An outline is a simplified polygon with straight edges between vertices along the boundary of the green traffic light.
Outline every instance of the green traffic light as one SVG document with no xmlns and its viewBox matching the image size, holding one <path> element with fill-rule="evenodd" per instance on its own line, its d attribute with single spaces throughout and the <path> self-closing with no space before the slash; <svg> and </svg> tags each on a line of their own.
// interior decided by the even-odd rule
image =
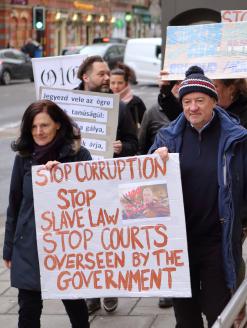
<svg viewBox="0 0 247 328">
<path fill-rule="evenodd" d="M 38 30 L 43 28 L 43 23 L 39 21 L 40 22 L 36 22 L 36 25 L 35 25 Z"/>
<path fill-rule="evenodd" d="M 128 13 L 125 15 L 125 18 L 126 22 L 130 22 L 132 19 L 132 14 Z"/>
</svg>

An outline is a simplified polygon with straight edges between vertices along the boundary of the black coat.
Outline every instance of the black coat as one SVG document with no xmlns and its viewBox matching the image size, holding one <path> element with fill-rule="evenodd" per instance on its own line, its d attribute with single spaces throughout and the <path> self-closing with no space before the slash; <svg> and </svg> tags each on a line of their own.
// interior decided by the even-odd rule
<svg viewBox="0 0 247 328">
<path fill-rule="evenodd" d="M 140 126 L 141 122 L 142 122 L 143 116 L 146 110 L 146 107 L 141 98 L 135 95 L 134 95 L 132 99 L 127 103 L 127 107 L 129 110 L 132 116 L 134 122 L 136 126 Z"/>
<path fill-rule="evenodd" d="M 3 260 L 11 260 L 11 286 L 17 288 L 40 291 L 40 273 L 38 259 L 36 235 L 33 198 L 32 181 L 31 170 L 32 166 L 37 164 L 32 157 L 22 157 L 17 154 L 14 163 L 11 180 L 9 198 L 9 205 L 7 211 L 7 215 L 4 244 L 3 249 Z M 83 147 L 78 148 L 76 153 L 70 146 L 63 146 L 57 160 L 63 163 L 68 162 L 82 161 L 91 160 L 91 156 L 87 149 Z"/>
<path fill-rule="evenodd" d="M 240 124 L 247 128 L 247 97 L 241 94 L 240 94 L 236 100 L 227 108 L 226 107 L 227 112 L 233 114 L 239 118 L 240 122 Z"/>
<path fill-rule="evenodd" d="M 116 140 L 120 140 L 121 141 L 123 146 L 122 151 L 119 155 L 115 154 L 114 153 L 114 157 L 121 157 L 132 156 L 136 154 L 138 150 L 138 146 L 137 129 L 134 123 L 131 115 L 130 112 L 124 103 L 120 101 L 119 106 L 119 113 L 118 120 L 117 133 Z"/>
</svg>

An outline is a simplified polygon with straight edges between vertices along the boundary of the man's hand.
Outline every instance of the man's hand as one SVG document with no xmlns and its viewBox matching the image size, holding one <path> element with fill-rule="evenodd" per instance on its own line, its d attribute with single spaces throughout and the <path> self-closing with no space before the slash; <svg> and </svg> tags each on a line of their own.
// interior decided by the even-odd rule
<svg viewBox="0 0 247 328">
<path fill-rule="evenodd" d="M 161 147 L 157 149 L 153 152 L 156 154 L 158 154 L 163 161 L 167 161 L 169 159 L 168 148 L 166 147 Z"/>
<path fill-rule="evenodd" d="M 114 154 L 115 152 L 118 156 L 122 151 L 123 146 L 121 141 L 119 140 L 117 140 L 113 142 L 113 146 Z"/>
</svg>

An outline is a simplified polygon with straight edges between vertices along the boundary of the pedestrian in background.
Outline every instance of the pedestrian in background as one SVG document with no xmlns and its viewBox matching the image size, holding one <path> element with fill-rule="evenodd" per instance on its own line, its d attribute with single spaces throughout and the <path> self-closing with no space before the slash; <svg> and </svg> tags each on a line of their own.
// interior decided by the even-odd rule
<svg viewBox="0 0 247 328">
<path fill-rule="evenodd" d="M 236 116 L 240 119 L 240 123 L 247 129 L 247 83 L 246 79 L 223 79 L 219 80 L 213 80 L 218 94 L 218 105 L 223 108 L 228 112 Z"/>
<path fill-rule="evenodd" d="M 91 56 L 86 58 L 80 66 L 78 72 L 78 78 L 82 81 L 76 89 L 81 90 L 106 93 L 111 93 L 110 86 L 110 71 L 107 63 L 99 56 Z M 114 157 L 118 157 L 131 156 L 137 154 L 138 147 L 137 130 L 132 119 L 130 112 L 124 103 L 120 100 L 116 141 L 113 142 Z M 118 305 L 118 298 L 114 297 L 103 298 L 103 307 L 107 312 L 111 312 L 115 311 Z M 87 303 L 89 314 L 90 314 L 101 308 L 100 298 L 87 299 Z"/>
<path fill-rule="evenodd" d="M 237 285 L 242 255 L 242 209 L 247 200 L 247 130 L 242 127 L 224 110 L 216 106 L 218 96 L 213 82 L 208 79 L 201 68 L 193 65 L 186 73 L 186 77 L 179 89 L 179 98 L 183 107 L 183 112 L 169 127 L 159 130 L 154 143 L 150 150 L 160 155 L 163 160 L 168 160 L 168 152 L 180 152 L 180 164 L 185 213 L 190 271 L 192 298 L 180 298 L 172 299 L 178 328 L 203 328 L 202 311 L 205 315 L 208 323 L 208 327 L 212 327 L 217 318 L 228 302 Z"/>
<path fill-rule="evenodd" d="M 22 118 L 20 134 L 19 138 L 12 143 L 12 150 L 17 152 L 14 163 L 11 180 L 4 242 L 3 249 L 3 257 L 6 267 L 10 269 L 11 275 L 11 286 L 18 288 L 19 319 L 18 328 L 35 328 L 40 327 L 40 319 L 43 305 L 41 297 L 40 272 L 38 258 L 34 211 L 31 170 L 33 165 L 45 165 L 48 170 L 60 162 L 70 162 L 91 160 L 91 156 L 87 149 L 80 146 L 80 136 L 74 127 L 70 119 L 61 108 L 51 101 L 47 100 L 40 100 L 30 105 L 26 110 Z M 73 328 L 88 328 L 89 326 L 87 305 L 83 299 L 76 300 L 62 300 Z"/>
<path fill-rule="evenodd" d="M 139 154 L 147 154 L 154 141 L 155 137 L 157 133 L 160 128 L 168 126 L 170 122 L 177 118 L 177 117 L 182 111 L 182 107 L 178 100 L 178 95 L 179 81 L 160 81 L 160 92 L 158 96 L 158 102 L 145 112 L 143 118 L 139 133 Z M 161 77 L 168 74 L 167 72 L 161 71 Z"/>
<path fill-rule="evenodd" d="M 38 42 L 33 40 L 30 38 L 28 38 L 23 46 L 22 45 L 21 51 L 28 55 L 29 55 L 30 58 L 34 58 L 36 52 L 39 47 L 39 46 Z"/>
<path fill-rule="evenodd" d="M 130 81 L 133 80 L 133 71 L 126 65 L 122 63 L 118 63 L 117 67 L 111 70 L 110 77 L 110 88 L 113 93 L 119 94 L 121 101 L 125 103 L 131 114 L 134 122 L 138 130 L 139 129 L 142 121 L 143 116 L 147 108 L 139 96 L 134 95 L 130 85 Z"/>
</svg>

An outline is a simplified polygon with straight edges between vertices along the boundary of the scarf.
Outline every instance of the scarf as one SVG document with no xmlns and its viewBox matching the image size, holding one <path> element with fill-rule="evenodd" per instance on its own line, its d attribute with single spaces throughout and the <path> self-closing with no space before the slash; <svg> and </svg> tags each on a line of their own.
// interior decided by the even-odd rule
<svg viewBox="0 0 247 328">
<path fill-rule="evenodd" d="M 119 93 L 120 97 L 120 100 L 124 102 L 125 103 L 129 103 L 133 98 L 133 93 L 129 85 L 126 85 L 128 86 Z"/>
<path fill-rule="evenodd" d="M 39 164 L 46 164 L 48 161 L 53 160 L 57 160 L 58 158 L 57 159 L 60 150 L 63 143 L 63 138 L 62 140 L 61 136 L 57 135 L 49 144 L 42 146 L 40 146 L 34 143 L 33 147 L 33 151 L 34 150 L 32 155 L 34 160 Z"/>
</svg>

